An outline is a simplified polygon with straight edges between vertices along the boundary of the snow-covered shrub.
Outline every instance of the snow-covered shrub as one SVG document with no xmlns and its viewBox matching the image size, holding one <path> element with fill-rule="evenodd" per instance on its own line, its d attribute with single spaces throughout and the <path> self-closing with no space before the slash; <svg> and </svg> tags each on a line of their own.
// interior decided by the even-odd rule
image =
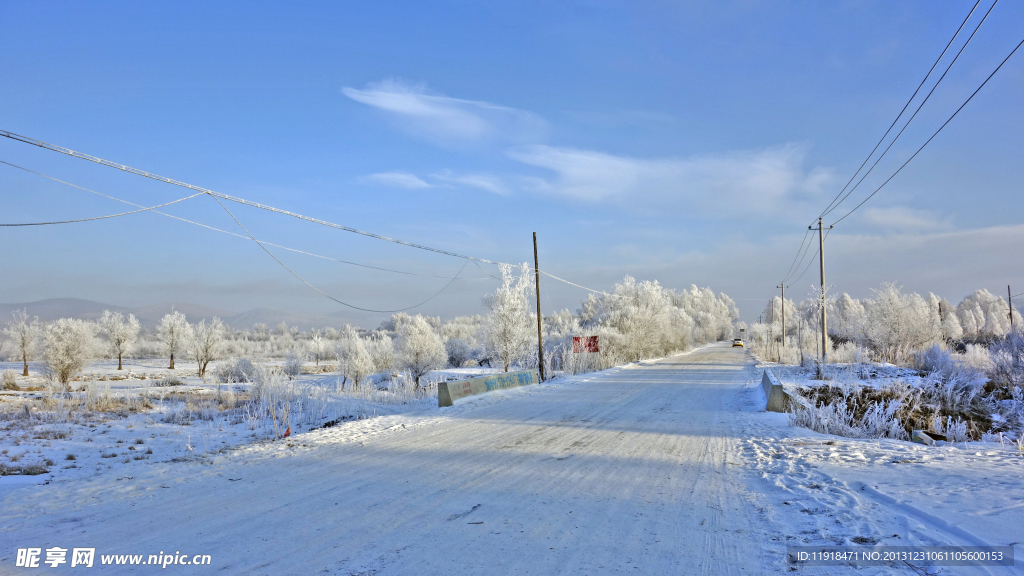
<svg viewBox="0 0 1024 576">
<path fill-rule="evenodd" d="M 250 360 L 246 358 L 234 358 L 223 363 L 218 367 L 216 376 L 218 381 L 224 383 L 242 383 L 251 382 L 255 376 L 257 371 L 256 365 Z"/>
<path fill-rule="evenodd" d="M 70 391 L 69 382 L 95 357 L 95 348 L 93 327 L 85 321 L 74 319 L 62 318 L 49 325 L 45 330 L 43 350 L 48 378 L 62 385 L 64 390 Z"/>
<path fill-rule="evenodd" d="M 854 363 L 860 361 L 863 353 L 854 342 L 844 342 L 835 346 L 830 350 L 828 360 L 832 363 Z"/>
<path fill-rule="evenodd" d="M 305 360 L 304 356 L 295 351 L 290 351 L 286 357 L 283 368 L 283 372 L 289 379 L 293 379 L 302 373 L 302 366 Z"/>
<path fill-rule="evenodd" d="M 17 384 L 15 371 L 10 369 L 4 369 L 0 380 L 2 380 L 2 390 L 19 390 L 19 386 Z"/>
<path fill-rule="evenodd" d="M 397 346 L 397 355 L 398 366 L 402 369 L 408 371 L 415 382 L 415 386 L 419 389 L 421 377 L 433 370 L 443 368 L 447 362 L 447 356 L 444 345 L 438 335 L 424 317 L 417 315 L 410 318 L 408 322 L 404 323 L 399 330 Z"/>
<path fill-rule="evenodd" d="M 471 358 L 472 351 L 468 344 L 459 338 L 450 338 L 445 344 L 445 349 L 448 359 L 448 364 L 450 367 L 457 368 L 461 367 L 465 362 Z"/>
<path fill-rule="evenodd" d="M 973 368 L 984 371 L 990 371 L 994 366 L 991 355 L 985 346 L 976 344 L 967 344 L 964 352 L 959 358 L 964 365 Z"/>
<path fill-rule="evenodd" d="M 384 332 L 374 332 L 364 343 L 371 358 L 373 373 L 391 373 L 395 366 L 396 362 L 393 339 Z"/>
<path fill-rule="evenodd" d="M 991 356 L 992 366 L 989 373 L 993 380 L 1009 387 L 1024 386 L 1024 333 L 1020 330 L 1014 330 L 993 344 L 989 350 Z"/>
<path fill-rule="evenodd" d="M 373 373 L 373 362 L 364 342 L 355 329 L 350 326 L 346 325 L 341 337 L 338 341 L 335 352 L 339 362 L 339 370 L 346 381 L 351 381 L 353 387 L 358 387 L 364 378 Z"/>
</svg>

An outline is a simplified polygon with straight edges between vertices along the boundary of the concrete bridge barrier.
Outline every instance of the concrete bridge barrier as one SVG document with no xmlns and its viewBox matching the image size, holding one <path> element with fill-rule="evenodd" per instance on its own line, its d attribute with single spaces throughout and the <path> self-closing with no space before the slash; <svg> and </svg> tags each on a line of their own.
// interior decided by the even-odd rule
<svg viewBox="0 0 1024 576">
<path fill-rule="evenodd" d="M 438 407 L 452 406 L 454 401 L 469 396 L 483 394 L 494 390 L 505 389 L 540 383 L 537 370 L 523 370 L 458 381 L 438 383 Z"/>
<path fill-rule="evenodd" d="M 763 374 L 762 385 L 766 399 L 766 411 L 781 412 L 787 412 L 791 404 L 792 400 L 785 391 L 781 383 L 770 369 L 765 369 Z"/>
</svg>

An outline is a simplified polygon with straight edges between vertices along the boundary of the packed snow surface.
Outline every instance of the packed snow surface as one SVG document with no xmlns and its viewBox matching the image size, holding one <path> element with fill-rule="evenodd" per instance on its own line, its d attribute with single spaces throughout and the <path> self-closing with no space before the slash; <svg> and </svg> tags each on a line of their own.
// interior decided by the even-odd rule
<svg viewBox="0 0 1024 576">
<path fill-rule="evenodd" d="M 154 566 L 99 566 L 99 555 L 116 554 L 210 554 L 210 566 L 168 566 L 169 571 L 184 574 L 734 574 L 787 573 L 786 544 L 908 544 L 1013 545 L 1018 556 L 1024 558 L 1023 458 L 1009 447 L 983 443 L 929 448 L 899 441 L 837 438 L 787 426 L 784 415 L 765 413 L 759 373 L 746 351 L 719 344 L 672 357 L 467 399 L 451 407 L 378 417 L 173 462 L 151 462 L 88 477 L 0 477 L 0 574 L 35 572 L 14 567 L 16 548 L 96 547 L 96 573 L 151 573 Z M 1012 574 L 1016 568 L 942 568 L 946 574 Z M 799 574 L 853 574 L 850 567 L 799 567 Z M 909 574 L 905 567 L 862 568 L 857 574 Z M 50 572 L 76 572 L 66 564 Z"/>
</svg>

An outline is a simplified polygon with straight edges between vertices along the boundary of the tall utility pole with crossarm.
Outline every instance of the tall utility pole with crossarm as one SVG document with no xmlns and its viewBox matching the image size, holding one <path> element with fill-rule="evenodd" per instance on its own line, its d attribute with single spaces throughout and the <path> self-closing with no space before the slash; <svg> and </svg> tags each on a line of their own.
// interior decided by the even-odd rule
<svg viewBox="0 0 1024 576">
<path fill-rule="evenodd" d="M 819 233 L 819 256 L 821 287 L 820 303 L 821 309 L 821 358 L 822 370 L 827 361 L 828 344 L 827 327 L 826 292 L 824 258 L 824 246 L 823 242 L 824 234 L 824 230 L 821 216 L 818 219 L 818 226 L 816 229 L 809 226 L 809 230 L 817 230 Z M 830 225 L 829 229 L 833 228 Z"/>
</svg>

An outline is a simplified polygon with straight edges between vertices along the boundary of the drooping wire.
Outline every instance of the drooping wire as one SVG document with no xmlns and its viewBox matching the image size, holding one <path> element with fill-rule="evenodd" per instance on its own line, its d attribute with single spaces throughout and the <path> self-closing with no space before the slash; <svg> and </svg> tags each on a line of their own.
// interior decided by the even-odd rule
<svg viewBox="0 0 1024 576">
<path fill-rule="evenodd" d="M 860 185 L 878 164 L 904 132 L 934 92 L 971 41 L 977 32 L 987 19 L 998 0 L 995 1 L 964 44 L 939 78 L 908 120 L 882 153 L 874 162 L 871 167 L 849 191 L 833 206 L 825 211 L 822 215 L 826 215 L 833 211 L 847 199 Z"/>
<path fill-rule="evenodd" d="M 1024 40 L 1022 40 L 979 86 L 949 118 L 933 133 L 931 137 L 915 151 L 913 155 L 909 158 L 887 179 L 875 190 L 855 207 L 833 223 L 837 224 L 849 216 L 862 206 L 883 188 L 887 184 L 929 144 L 957 115 L 974 97 L 1014 54 L 1024 44 Z"/>
<path fill-rule="evenodd" d="M 794 259 L 786 273 L 782 281 L 782 283 L 786 281 L 796 265 L 797 262 L 804 247 L 804 243 L 805 243 L 810 232 L 810 230 L 807 230 L 801 242 L 801 244 Z"/>
<path fill-rule="evenodd" d="M 981 0 L 977 0 L 971 10 L 920 83 L 892 123 L 857 170 L 836 196 L 819 216 L 822 217 L 828 213 L 874 154 L 904 113 L 932 73 L 944 55 L 948 50 L 980 3 Z"/>
<path fill-rule="evenodd" d="M 197 193 L 192 195 L 162 204 L 150 207 L 144 207 L 140 209 L 116 214 L 86 218 L 69 220 L 43 222 L 21 223 L 0 223 L 0 227 L 14 227 L 37 226 L 77 223 L 107 219 L 149 211 L 168 206 L 203 195 L 203 193 Z"/>
<path fill-rule="evenodd" d="M 465 261 L 457 274 L 440 290 L 429 298 L 415 305 L 404 308 L 392 310 L 378 310 L 359 307 L 340 300 L 328 294 L 312 284 L 299 275 L 286 265 L 263 244 L 252 235 L 249 231 L 221 201 L 219 197 L 213 196 L 213 198 L 257 245 L 288 272 L 307 286 L 325 297 L 337 303 L 350 308 L 362 311 L 380 313 L 394 313 L 409 310 L 423 305 L 437 297 L 449 287 L 458 277 L 468 263 L 468 260 Z"/>
<path fill-rule="evenodd" d="M 417 273 L 363 264 L 339 259 L 305 251 L 265 241 L 260 241 L 266 245 L 304 255 L 359 267 L 399 274 L 444 279 L 450 279 L 453 277 Z M 65 181 L 15 164 L 0 160 L 0 164 L 2 164 L 34 174 L 90 193 L 132 206 L 142 207 L 141 205 Z M 249 240 L 248 236 L 224 230 L 174 215 L 156 210 L 158 207 L 144 208 L 157 214 L 238 238 Z M 459 280 L 480 280 L 486 278 L 468 278 L 460 277 Z M 492 278 L 496 278 L 485 271 L 477 265 L 482 271 Z M 187 198 L 205 194 L 198 193 Z M 128 214 L 142 211 L 143 210 L 123 213 Z"/>
<path fill-rule="evenodd" d="M 462 259 L 474 260 L 485 263 L 496 264 L 502 263 L 482 258 L 478 258 L 381 235 L 338 224 L 225 194 L 141 170 L 28 137 L 0 129 L 0 136 L 14 140 L 121 170 L 151 179 L 201 192 L 217 198 L 308 221 L 316 224 L 418 249 L 442 254 Z"/>
</svg>

